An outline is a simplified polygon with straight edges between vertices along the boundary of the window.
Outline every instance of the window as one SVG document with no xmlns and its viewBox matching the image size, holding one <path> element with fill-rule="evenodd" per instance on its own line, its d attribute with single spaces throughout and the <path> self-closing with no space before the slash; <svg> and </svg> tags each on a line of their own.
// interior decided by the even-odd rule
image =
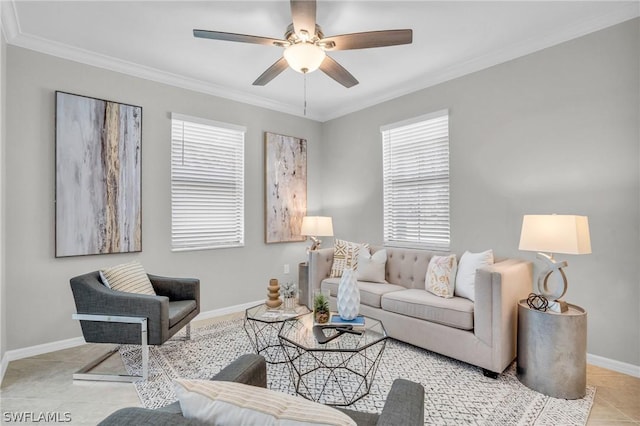
<svg viewBox="0 0 640 426">
<path fill-rule="evenodd" d="M 424 248 L 441 251 L 450 251 L 449 194 L 449 150 L 448 111 L 444 110 L 405 121 L 381 127 L 383 150 L 384 245 Z"/>
<path fill-rule="evenodd" d="M 179 251 L 244 246 L 244 127 L 176 114 L 172 114 L 171 168 L 172 250 Z"/>
</svg>

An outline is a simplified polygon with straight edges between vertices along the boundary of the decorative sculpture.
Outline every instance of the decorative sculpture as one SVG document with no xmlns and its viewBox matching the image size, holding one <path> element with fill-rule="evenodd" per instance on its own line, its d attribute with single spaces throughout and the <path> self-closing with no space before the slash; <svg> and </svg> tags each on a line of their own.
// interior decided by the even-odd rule
<svg viewBox="0 0 640 426">
<path fill-rule="evenodd" d="M 279 294 L 280 287 L 277 279 L 270 279 L 268 289 L 268 298 L 265 303 L 269 308 L 273 309 L 277 308 L 282 304 L 282 300 L 280 298 L 280 292 Z"/>
</svg>

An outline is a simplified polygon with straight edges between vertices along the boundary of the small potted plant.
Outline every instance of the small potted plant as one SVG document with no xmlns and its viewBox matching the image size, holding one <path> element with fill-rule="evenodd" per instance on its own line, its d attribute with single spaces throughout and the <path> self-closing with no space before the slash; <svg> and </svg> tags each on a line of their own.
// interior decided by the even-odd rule
<svg viewBox="0 0 640 426">
<path fill-rule="evenodd" d="M 327 295 L 321 292 L 314 293 L 314 319 L 316 323 L 320 324 L 324 324 L 328 322 L 330 317 L 330 313 L 329 302 Z"/>
<path fill-rule="evenodd" d="M 293 282 L 289 281 L 282 284 L 280 290 L 282 296 L 284 301 L 284 311 L 291 311 L 295 310 L 295 306 L 296 286 Z"/>
</svg>

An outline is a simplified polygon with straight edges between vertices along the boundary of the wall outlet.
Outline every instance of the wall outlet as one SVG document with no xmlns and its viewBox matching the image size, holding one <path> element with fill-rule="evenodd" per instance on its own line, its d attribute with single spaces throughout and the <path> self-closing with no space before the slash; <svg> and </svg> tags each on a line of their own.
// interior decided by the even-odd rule
<svg viewBox="0 0 640 426">
<path fill-rule="evenodd" d="M 288 274 L 290 273 L 290 269 L 289 264 L 284 264 L 284 274 Z"/>
</svg>

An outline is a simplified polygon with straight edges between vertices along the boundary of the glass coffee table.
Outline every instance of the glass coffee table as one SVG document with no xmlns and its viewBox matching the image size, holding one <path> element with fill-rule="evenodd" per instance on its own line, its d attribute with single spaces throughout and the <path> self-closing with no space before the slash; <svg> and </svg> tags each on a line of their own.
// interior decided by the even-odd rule
<svg viewBox="0 0 640 426">
<path fill-rule="evenodd" d="M 283 323 L 288 320 L 294 319 L 309 312 L 309 310 L 306 306 L 298 305 L 291 311 L 286 311 L 282 309 L 274 309 L 268 308 L 264 303 L 245 310 L 244 328 L 257 354 L 263 355 L 268 363 L 277 364 L 286 362 L 286 359 L 281 349 L 278 337 L 278 333 Z"/>
<path fill-rule="evenodd" d="M 370 389 L 386 344 L 387 335 L 382 322 L 365 316 L 365 324 L 360 334 L 344 333 L 324 344 L 318 342 L 313 331 L 313 314 L 306 314 L 283 324 L 279 334 L 280 343 L 290 369 L 292 379 L 297 393 L 307 399 L 329 405 L 340 406 L 350 405 L 367 395 Z M 335 333 L 335 330 L 325 330 L 325 334 Z"/>
</svg>

